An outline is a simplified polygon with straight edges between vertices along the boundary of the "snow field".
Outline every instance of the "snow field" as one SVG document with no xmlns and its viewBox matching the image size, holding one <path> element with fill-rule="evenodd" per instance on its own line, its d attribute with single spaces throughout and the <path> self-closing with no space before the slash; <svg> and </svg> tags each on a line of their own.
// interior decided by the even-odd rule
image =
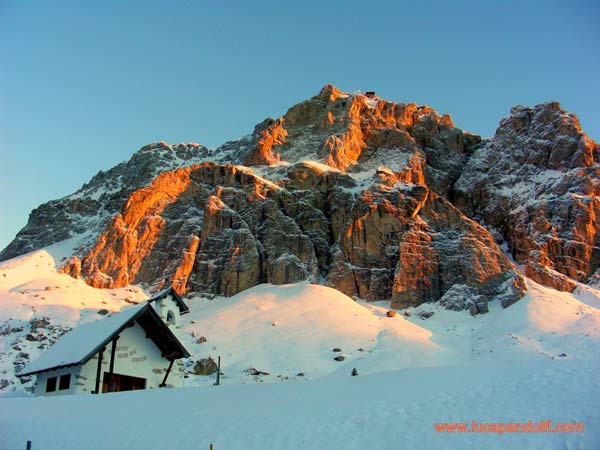
<svg viewBox="0 0 600 450">
<path fill-rule="evenodd" d="M 178 334 L 193 355 L 187 366 L 191 369 L 196 359 L 221 356 L 223 376 L 219 387 L 213 386 L 214 378 L 189 374 L 186 388 L 129 392 L 96 396 L 28 397 L 21 388 L 0 396 L 0 449 L 24 448 L 26 440 L 32 440 L 34 449 L 157 449 L 208 448 L 212 442 L 216 449 L 440 449 L 591 449 L 600 448 L 600 385 L 596 382 L 600 367 L 600 291 L 581 284 L 574 293 L 561 293 L 528 281 L 528 296 L 505 310 L 492 301 L 489 314 L 472 317 L 466 312 L 445 311 L 433 303 L 410 309 L 410 318 L 401 311 L 393 318 L 386 317 L 388 302 L 360 303 L 332 289 L 306 283 L 278 286 L 260 285 L 230 298 L 207 299 L 196 297 L 185 300 L 191 310 Z M 1 369 L 11 372 L 15 340 L 34 358 L 41 353 L 37 343 L 24 340 L 30 318 L 48 316 L 54 324 L 72 326 L 101 318 L 99 308 L 117 311 L 132 301 L 142 301 L 148 296 L 138 287 L 99 291 L 56 271 L 54 259 L 48 252 L 40 251 L 0 264 L 0 320 L 11 325 L 24 325 L 23 331 L 0 337 Z M 481 423 L 543 421 L 584 423 L 584 433 L 435 433 L 434 423 L 472 422 Z M 252 367 L 270 374 L 251 377 L 245 371 Z M 427 310 L 435 315 L 423 321 L 418 314 Z M 360 373 L 356 378 L 349 375 L 354 367 Z M 196 343 L 202 335 L 208 341 Z"/>
</svg>

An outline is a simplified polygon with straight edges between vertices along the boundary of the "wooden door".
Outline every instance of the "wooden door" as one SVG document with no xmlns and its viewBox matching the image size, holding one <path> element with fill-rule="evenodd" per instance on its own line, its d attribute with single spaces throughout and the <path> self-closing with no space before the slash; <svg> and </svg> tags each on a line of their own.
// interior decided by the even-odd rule
<svg viewBox="0 0 600 450">
<path fill-rule="evenodd" d="M 120 374 L 112 373 L 112 388 L 110 392 L 116 392 L 146 389 L 146 379 L 142 378 L 136 377 Z M 108 372 L 104 372 L 102 392 L 104 393 L 109 392 L 108 388 L 109 384 L 110 375 Z"/>
</svg>

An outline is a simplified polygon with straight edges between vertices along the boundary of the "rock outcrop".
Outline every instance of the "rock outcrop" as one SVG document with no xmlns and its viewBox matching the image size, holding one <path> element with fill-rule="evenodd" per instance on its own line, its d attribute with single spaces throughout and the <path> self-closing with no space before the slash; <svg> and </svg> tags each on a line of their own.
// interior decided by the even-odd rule
<svg viewBox="0 0 600 450">
<path fill-rule="evenodd" d="M 248 166 L 261 165 L 270 165 L 280 162 L 280 155 L 274 152 L 274 147 L 283 145 L 288 132 L 282 127 L 283 121 L 281 117 L 279 120 L 267 119 L 256 127 L 251 142 L 251 149 L 243 163 Z"/>
<path fill-rule="evenodd" d="M 563 111 L 557 102 L 549 102 L 530 108 L 520 106 L 512 109 L 510 116 L 502 120 L 494 138 L 478 149 L 468 162 L 460 178 L 454 187 L 454 202 L 460 209 L 486 226 L 497 230 L 508 243 L 510 251 L 517 263 L 526 265 L 526 275 L 537 281 L 561 290 L 571 290 L 576 286 L 572 280 L 584 281 L 597 270 L 600 264 L 600 225 L 596 219 L 600 210 L 598 198 L 600 171 L 597 161 L 600 154 L 600 146 L 594 142 L 582 131 L 576 116 Z"/>
<path fill-rule="evenodd" d="M 349 295 L 369 300 L 391 299 L 393 308 L 403 308 L 437 300 L 455 284 L 466 284 L 489 299 L 506 296 L 506 306 L 521 297 L 525 289 L 522 279 L 514 272 L 514 268 L 495 244 L 491 235 L 479 225 L 468 219 L 447 201 L 423 186 L 400 183 L 398 187 L 392 189 L 379 185 L 364 191 L 352 211 L 350 219 L 341 233 L 338 247 L 333 256 L 333 264 L 327 280 L 328 284 Z"/>
<path fill-rule="evenodd" d="M 100 171 L 87 183 L 74 193 L 61 199 L 45 203 L 32 211 L 27 224 L 7 247 L 0 252 L 0 262 L 70 238 L 80 236 L 79 243 L 82 247 L 81 254 L 87 250 L 113 217 L 123 206 L 134 191 L 151 183 L 158 174 L 211 157 L 211 153 L 207 148 L 195 143 L 171 145 L 164 142 L 160 142 L 144 146 L 126 162 L 121 163 L 107 171 Z"/>
<path fill-rule="evenodd" d="M 167 278 L 181 294 L 189 289 L 195 292 L 231 295 L 262 282 L 281 284 L 304 280 L 316 281 L 318 266 L 312 243 L 293 220 L 280 211 L 278 205 L 282 200 L 282 189 L 243 167 L 206 163 L 160 174 L 151 185 L 133 193 L 122 212 L 118 213 L 81 264 L 81 275 L 94 287 L 113 287 L 135 282 L 154 284 Z"/>
<path fill-rule="evenodd" d="M 204 358 L 197 361 L 196 362 L 193 368 L 193 373 L 196 375 L 206 376 L 215 373 L 218 369 L 217 363 L 210 357 Z"/>
<path fill-rule="evenodd" d="M 189 167 L 172 172 L 166 172 L 159 175 L 148 188 L 144 188 L 136 191 L 132 194 L 126 203 L 122 213 L 118 213 L 113 219 L 105 231 L 98 239 L 96 244 L 83 261 L 81 267 L 81 273 L 89 279 L 91 284 L 97 287 L 110 288 L 116 286 L 124 286 L 135 281 L 137 273 L 146 257 L 152 252 L 161 232 L 166 225 L 166 221 L 161 215 L 167 206 L 175 201 L 186 189 L 190 182 L 190 173 L 193 168 Z"/>
</svg>

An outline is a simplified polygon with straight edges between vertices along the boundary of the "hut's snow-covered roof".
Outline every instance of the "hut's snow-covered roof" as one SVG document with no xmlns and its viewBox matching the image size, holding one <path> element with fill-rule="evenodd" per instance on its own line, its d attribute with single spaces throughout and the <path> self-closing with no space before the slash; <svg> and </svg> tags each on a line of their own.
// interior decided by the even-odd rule
<svg viewBox="0 0 600 450">
<path fill-rule="evenodd" d="M 181 315 L 189 313 L 189 308 L 183 300 L 177 293 L 173 287 L 171 286 L 156 294 L 147 301 L 150 303 L 161 300 L 170 295 L 171 295 L 178 307 Z"/>
</svg>

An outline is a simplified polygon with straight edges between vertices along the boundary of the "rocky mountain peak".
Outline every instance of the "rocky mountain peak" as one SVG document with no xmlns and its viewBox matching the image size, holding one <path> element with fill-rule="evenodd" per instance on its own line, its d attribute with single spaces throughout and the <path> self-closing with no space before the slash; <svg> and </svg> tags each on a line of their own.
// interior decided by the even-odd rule
<svg viewBox="0 0 600 450">
<path fill-rule="evenodd" d="M 63 270 L 97 287 L 116 287 L 139 282 L 155 290 L 168 282 L 179 292 L 232 295 L 260 283 L 282 284 L 306 280 L 329 285 L 351 296 L 369 300 L 390 300 L 395 308 L 414 306 L 460 292 L 470 293 L 476 312 L 487 312 L 487 302 L 496 299 L 506 307 L 524 295 L 524 282 L 498 244 L 505 242 L 516 261 L 525 265 L 528 276 L 560 289 L 573 289 L 573 279 L 586 280 L 600 265 L 597 217 L 600 210 L 595 192 L 598 182 L 597 145 L 582 132 L 576 117 L 561 110 L 559 103 L 551 102 L 529 108 L 517 105 L 489 141 L 455 127 L 450 116 L 440 114 L 428 106 L 387 101 L 372 93 L 347 93 L 328 83 L 318 94 L 292 107 L 281 117 L 260 122 L 250 135 L 210 150 L 196 143 L 171 145 L 161 141 L 144 147 L 128 161 L 97 175 L 77 193 L 43 206 L 3 255 L 13 255 L 73 236 L 88 236 Z"/>
<path fill-rule="evenodd" d="M 335 101 L 338 97 L 347 96 L 348 94 L 344 92 L 332 84 L 328 83 L 321 89 L 318 95 L 329 100 L 331 102 Z"/>
<path fill-rule="evenodd" d="M 501 121 L 494 139 L 498 145 L 511 150 L 511 154 L 522 164 L 531 164 L 541 167 L 557 170 L 592 166 L 598 159 L 598 154 L 600 147 L 582 131 L 577 115 L 562 110 L 560 104 L 555 101 L 538 104 L 533 108 L 521 106 L 512 107 L 510 116 Z M 521 151 L 516 151 L 516 147 L 521 147 Z"/>
<path fill-rule="evenodd" d="M 366 169 L 373 170 L 382 165 L 390 165 L 401 179 L 409 169 L 405 163 L 407 159 L 426 161 L 432 170 L 428 170 L 415 177 L 427 180 L 446 195 L 456 179 L 469 153 L 481 141 L 480 137 L 455 128 L 450 115 L 441 115 L 428 106 L 390 102 L 371 94 L 345 93 L 329 83 L 315 96 L 292 107 L 278 120 L 269 119 L 261 124 L 254 132 L 246 156 L 242 161 L 245 165 L 274 165 L 282 163 L 293 164 L 307 159 L 319 162 L 343 171 L 358 172 Z"/>
<path fill-rule="evenodd" d="M 600 171 L 597 161 L 600 147 L 583 132 L 576 116 L 561 109 L 559 102 L 547 102 L 531 108 L 522 106 L 512 107 L 510 115 L 501 121 L 495 136 L 472 155 L 454 188 L 454 200 L 459 207 L 470 216 L 497 230 L 506 241 L 516 261 L 526 265 L 526 273 L 535 280 L 562 290 L 571 290 L 576 286 L 571 279 L 584 281 L 598 269 L 600 258 L 598 251 L 600 226 L 596 219 L 600 210 L 597 196 Z"/>
<path fill-rule="evenodd" d="M 155 284 L 157 280 L 170 280 L 177 290 L 230 295 L 264 281 L 278 284 L 306 280 L 320 280 L 348 294 L 369 300 L 391 299 L 396 308 L 437 300 L 456 283 L 467 285 L 484 302 L 499 297 L 505 306 L 522 296 L 524 284 L 486 230 L 465 218 L 446 198 L 464 163 L 481 138 L 454 128 L 451 118 L 423 105 L 388 102 L 372 94 L 348 94 L 328 84 L 315 96 L 290 108 L 283 117 L 260 122 L 249 137 L 223 145 L 222 153 L 245 166 L 206 163 L 160 174 L 150 186 L 134 192 L 82 260 L 75 259 L 64 269 L 97 287 L 113 287 L 135 282 Z"/>
</svg>

